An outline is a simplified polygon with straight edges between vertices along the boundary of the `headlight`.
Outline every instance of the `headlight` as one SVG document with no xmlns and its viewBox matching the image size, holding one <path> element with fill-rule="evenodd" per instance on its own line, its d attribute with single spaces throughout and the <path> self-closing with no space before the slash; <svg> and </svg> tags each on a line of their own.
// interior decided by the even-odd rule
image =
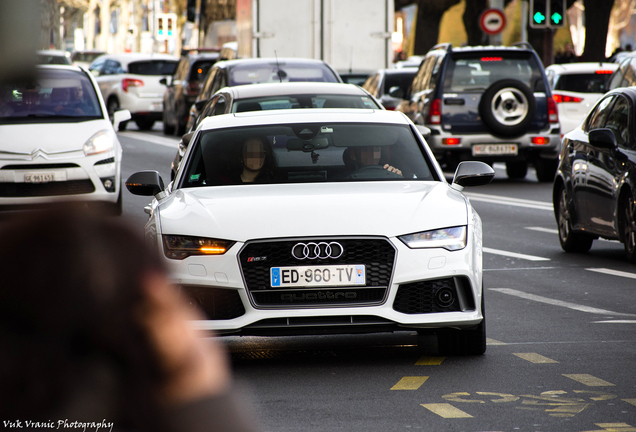
<svg viewBox="0 0 636 432">
<path fill-rule="evenodd" d="M 108 152 L 112 151 L 114 149 L 113 140 L 111 136 L 109 135 L 107 130 L 103 130 L 95 134 L 84 144 L 83 149 L 86 156 Z"/>
<path fill-rule="evenodd" d="M 164 250 L 166 257 L 180 260 L 193 255 L 223 255 L 235 242 L 231 241 L 207 238 L 186 236 L 164 235 L 163 238 Z"/>
<path fill-rule="evenodd" d="M 466 245 L 467 233 L 467 226 L 460 226 L 422 232 L 398 237 L 402 241 L 410 248 L 443 248 L 452 251 L 463 249 Z"/>
</svg>

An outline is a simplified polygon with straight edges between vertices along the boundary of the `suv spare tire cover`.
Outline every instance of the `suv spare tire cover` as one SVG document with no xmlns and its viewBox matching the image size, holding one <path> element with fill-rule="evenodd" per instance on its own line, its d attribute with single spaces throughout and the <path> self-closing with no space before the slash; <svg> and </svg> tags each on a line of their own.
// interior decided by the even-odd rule
<svg viewBox="0 0 636 432">
<path fill-rule="evenodd" d="M 536 110 L 536 100 L 530 88 L 521 81 L 513 79 L 505 79 L 496 82 L 486 89 L 481 97 L 479 105 L 479 112 L 486 126 L 495 134 L 509 136 L 520 135 L 526 132 L 535 116 Z"/>
</svg>

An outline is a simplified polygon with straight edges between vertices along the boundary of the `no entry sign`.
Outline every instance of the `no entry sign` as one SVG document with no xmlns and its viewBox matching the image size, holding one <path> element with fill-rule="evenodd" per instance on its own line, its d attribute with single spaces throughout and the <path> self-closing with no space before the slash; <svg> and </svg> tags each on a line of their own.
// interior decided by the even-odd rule
<svg viewBox="0 0 636 432">
<path fill-rule="evenodd" d="M 480 27 L 486 34 L 491 35 L 495 35 L 500 33 L 504 28 L 506 23 L 506 19 L 504 13 L 500 9 L 490 8 L 492 9 L 487 9 L 481 14 L 479 19 Z"/>
</svg>

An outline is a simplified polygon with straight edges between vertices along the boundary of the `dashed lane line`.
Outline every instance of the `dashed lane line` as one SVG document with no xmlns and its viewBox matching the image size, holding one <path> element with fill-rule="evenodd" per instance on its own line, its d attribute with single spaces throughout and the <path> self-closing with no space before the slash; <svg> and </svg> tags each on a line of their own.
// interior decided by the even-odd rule
<svg viewBox="0 0 636 432">
<path fill-rule="evenodd" d="M 636 399 L 623 399 L 623 401 L 624 401 L 635 406 L 636 406 Z"/>
<path fill-rule="evenodd" d="M 401 378 L 399 382 L 393 386 L 390 390 L 416 390 L 420 388 L 428 378 L 428 376 L 410 376 Z"/>
<path fill-rule="evenodd" d="M 542 227 L 525 227 L 525 229 L 533 231 L 541 232 L 558 235 L 558 229 L 554 229 Z"/>
<path fill-rule="evenodd" d="M 571 379 L 587 386 L 592 386 L 596 387 L 605 386 L 616 386 L 613 384 L 608 382 L 601 379 L 588 374 L 563 374 L 564 377 Z"/>
<path fill-rule="evenodd" d="M 136 132 L 118 132 L 118 136 L 123 136 L 125 137 L 148 142 L 176 149 L 178 145 L 179 140 L 175 138 L 171 138 L 165 137 L 149 134 L 144 134 Z"/>
<path fill-rule="evenodd" d="M 636 273 L 633 273 L 615 270 L 604 268 L 588 268 L 584 270 L 605 274 L 627 278 L 636 279 Z"/>
<path fill-rule="evenodd" d="M 632 317 L 636 315 L 616 312 L 567 302 L 527 293 L 525 292 L 507 288 L 491 288 L 489 290 L 506 294 L 537 302 L 549 304 L 555 306 L 563 307 L 584 312 L 603 315 L 626 316 Z"/>
<path fill-rule="evenodd" d="M 483 252 L 499 255 L 515 258 L 527 260 L 532 261 L 550 261 L 549 258 L 540 257 L 529 255 L 512 252 L 495 249 L 483 247 Z"/>
<path fill-rule="evenodd" d="M 538 201 L 521 199 L 502 196 L 475 193 L 471 192 L 465 192 L 464 195 L 468 197 L 472 201 L 477 201 L 512 206 L 536 209 L 549 211 L 553 212 L 553 204 L 550 202 Z"/>
<path fill-rule="evenodd" d="M 444 418 L 472 418 L 473 416 L 457 408 L 450 404 L 444 403 L 434 403 L 430 404 L 420 404 L 425 408 L 438 415 Z"/>
<path fill-rule="evenodd" d="M 439 357 L 423 356 L 414 364 L 417 365 L 440 365 L 446 357 Z"/>
<path fill-rule="evenodd" d="M 595 423 L 595 425 L 602 428 L 602 429 L 594 431 L 586 431 L 589 432 L 636 432 L 636 428 L 626 423 Z"/>
<path fill-rule="evenodd" d="M 537 353 L 514 353 L 512 354 L 520 358 L 536 364 L 549 363 L 559 363 L 558 361 L 545 357 Z"/>
</svg>

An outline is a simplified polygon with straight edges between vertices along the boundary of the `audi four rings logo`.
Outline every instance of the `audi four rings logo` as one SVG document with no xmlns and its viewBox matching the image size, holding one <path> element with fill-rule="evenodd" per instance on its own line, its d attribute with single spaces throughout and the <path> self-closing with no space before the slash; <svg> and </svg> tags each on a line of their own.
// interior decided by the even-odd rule
<svg viewBox="0 0 636 432">
<path fill-rule="evenodd" d="M 318 242 L 320 243 L 311 242 L 309 243 L 298 243 L 291 249 L 292 256 L 299 260 L 310 259 L 325 259 L 329 258 L 336 259 L 343 255 L 344 250 L 341 244 L 337 242 Z"/>
</svg>

